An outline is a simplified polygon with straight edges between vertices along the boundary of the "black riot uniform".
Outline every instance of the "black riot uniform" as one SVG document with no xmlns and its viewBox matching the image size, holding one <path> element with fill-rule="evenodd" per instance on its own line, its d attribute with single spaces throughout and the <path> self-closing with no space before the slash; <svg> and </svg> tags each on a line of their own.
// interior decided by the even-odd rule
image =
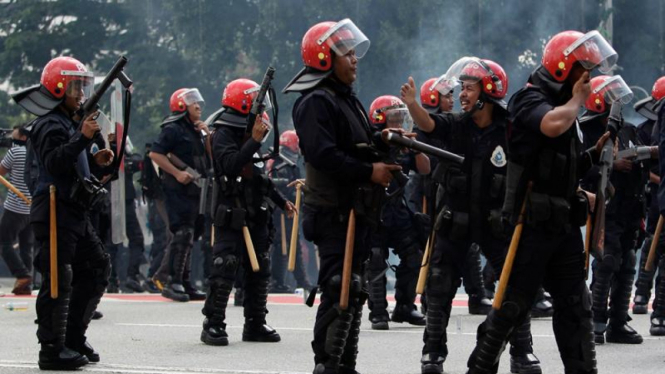
<svg viewBox="0 0 665 374">
<path fill-rule="evenodd" d="M 201 190 L 194 181 L 186 185 L 179 183 L 175 177 L 163 171 L 161 176 L 170 230 L 173 236 L 166 254 L 165 260 L 168 267 L 169 283 L 163 287 L 162 294 L 166 297 L 179 301 L 200 300 L 204 298 L 204 294 L 194 288 L 189 281 L 191 248 L 203 231 L 203 215 L 199 214 Z M 153 143 L 151 152 L 166 155 L 171 153 L 178 157 L 183 163 L 195 170 L 202 176 L 201 181 L 205 182 L 208 160 L 205 151 L 202 134 L 196 128 L 185 111 L 180 113 L 176 112 L 165 119 L 161 125 L 162 129 L 158 139 Z"/>
<path fill-rule="evenodd" d="M 287 247 L 287 256 L 283 255 L 281 246 L 282 240 L 281 222 L 283 213 L 279 211 L 275 210 L 273 214 L 273 223 L 275 230 L 275 237 L 273 241 L 272 256 L 272 279 L 271 292 L 280 293 L 288 293 L 292 292 L 292 288 L 287 284 L 287 273 L 288 251 L 291 240 L 291 234 L 293 226 L 293 220 L 285 217 L 285 236 Z M 289 183 L 301 178 L 301 174 L 299 166 L 299 155 L 295 153 L 286 147 L 280 147 L 280 157 L 274 160 L 274 162 L 268 161 L 271 164 L 269 168 L 269 175 L 277 189 L 291 201 L 295 201 L 295 187 L 286 187 Z M 300 246 L 301 230 L 298 230 L 298 235 L 296 245 L 296 260 L 293 275 L 296 281 L 296 287 L 309 291 L 313 287 L 308 278 L 303 258 L 303 252 Z"/>
<path fill-rule="evenodd" d="M 480 251 L 469 251 L 467 257 L 467 273 L 462 278 L 465 291 L 469 295 L 468 304 L 468 309 L 470 314 L 479 314 L 486 315 L 489 311 L 491 304 L 487 296 L 485 280 L 483 276 L 484 269 L 480 268 L 481 260 L 481 255 Z M 422 205 L 425 201 L 427 205 L 426 212 L 434 212 L 435 208 L 437 185 L 432 179 L 432 174 L 439 162 L 437 158 L 431 158 L 430 161 L 432 173 L 425 175 L 416 174 L 412 177 L 409 183 L 414 186 L 411 194 L 409 198 L 409 202 L 420 211 L 424 211 Z M 418 140 L 439 148 L 445 149 L 446 145 L 444 140 L 418 129 L 413 130 L 417 135 Z M 443 114 L 439 107 L 434 108 L 426 106 L 422 106 L 431 114 L 434 115 Z M 426 298 L 424 294 L 421 299 L 423 306 L 423 313 L 426 309 Z M 487 262 L 485 266 L 486 272 L 492 271 L 490 262 Z M 488 279 L 494 277 L 485 277 L 493 283 L 495 279 Z"/>
<path fill-rule="evenodd" d="M 646 261 L 654 238 L 655 231 L 659 217 L 658 198 L 658 184 L 649 181 L 646 194 L 647 208 L 646 237 L 642 246 L 637 277 L 635 284 L 635 292 L 633 310 L 633 314 L 647 314 L 648 310 L 648 304 L 651 297 L 653 283 L 655 277 L 657 290 L 660 277 L 656 277 L 656 269 L 648 272 L 645 268 Z M 643 144 L 647 144 L 658 147 L 659 127 L 654 119 L 648 119 L 638 126 L 638 132 Z M 660 174 L 658 162 L 651 162 L 650 172 L 656 176 L 660 176 Z M 653 304 L 655 309 L 660 301 L 657 291 Z M 658 245 L 662 247 L 662 233 Z M 663 251 L 659 249 L 658 254 Z M 660 262 L 657 260 L 656 265 Z"/>
<path fill-rule="evenodd" d="M 492 111 L 492 124 L 481 129 L 469 114 L 442 113 L 431 116 L 435 124 L 434 130 L 428 135 L 443 140 L 448 151 L 465 156 L 465 162 L 460 166 L 441 161 L 432 176 L 440 186 L 435 223 L 436 237 L 434 250 L 430 259 L 430 271 L 426 290 L 428 303 L 427 324 L 423 338 L 424 344 L 422 362 L 423 373 L 439 373 L 448 353 L 446 332 L 452 305 L 461 277 L 481 277 L 479 254 L 481 250 L 494 269 L 500 273 L 509 239 L 502 222 L 501 209 L 504 198 L 507 165 L 506 152 L 506 112 L 497 102 Z M 513 372 L 540 373 L 539 361 L 533 354 L 531 343 L 530 320 L 528 316 L 514 332 L 511 342 L 511 368 Z M 481 279 L 474 282 L 482 284 Z"/>
<path fill-rule="evenodd" d="M 417 309 L 414 303 L 416 298 L 416 285 L 420 269 L 422 254 L 427 235 L 426 231 L 417 228 L 428 226 L 420 214 L 417 218 L 407 205 L 404 194 L 404 188 L 398 180 L 393 180 L 388 190 L 390 196 L 382 207 L 381 223 L 376 231 L 372 235 L 372 246 L 370 258 L 367 268 L 369 287 L 368 307 L 370 311 L 369 318 L 372 324 L 372 329 L 385 330 L 389 328 L 388 321 L 399 322 L 407 322 L 411 324 L 421 326 L 425 326 L 425 317 Z M 390 317 L 388 314 L 388 304 L 386 298 L 386 289 L 387 279 L 385 274 L 388 269 L 388 261 L 390 247 L 399 258 L 399 264 L 395 268 L 395 295 L 396 305 Z M 391 147 L 391 160 L 402 166 L 402 172 L 407 175 L 410 170 L 416 170 L 415 159 L 412 153 L 402 154 L 399 148 Z M 418 235 L 421 231 L 425 235 Z"/>
<path fill-rule="evenodd" d="M 658 247 L 659 251 L 659 256 L 658 265 L 659 271 L 655 293 L 657 302 L 654 302 L 654 309 L 651 318 L 650 334 L 656 336 L 665 336 L 665 292 L 665 265 L 665 246 L 661 242 Z M 658 121 L 656 126 L 659 134 L 658 140 L 659 160 L 665 159 L 665 124 L 663 121 L 665 118 L 665 112 L 661 107 L 658 114 Z M 665 214 L 665 200 L 665 181 L 661 179 L 658 191 L 658 204 L 661 216 Z M 665 175 L 665 162 L 659 163 L 659 175 Z"/>
<path fill-rule="evenodd" d="M 593 273 L 593 280 L 591 288 L 593 297 L 593 313 L 595 340 L 596 344 L 604 344 L 606 331 L 607 342 L 638 344 L 642 342 L 642 337 L 627 324 L 629 304 L 635 272 L 637 242 L 641 223 L 645 213 L 645 189 L 649 175 L 649 166 L 647 161 L 634 161 L 632 170 L 628 172 L 613 170 L 609 179 L 615 191 L 606 208 L 605 227 L 605 245 L 602 259 L 597 258 Z M 643 145 L 635 126 L 626 123 L 619 129 L 615 141 L 619 151 Z M 602 122 L 606 121 L 608 113 L 603 116 L 596 116 L 593 121 Z M 608 297 L 611 305 L 608 312 Z"/>
<path fill-rule="evenodd" d="M 214 215 L 215 243 L 213 247 L 213 265 L 208 282 L 209 288 L 205 305 L 202 311 L 205 317 L 201 339 L 204 343 L 211 345 L 228 345 L 228 336 L 225 330 L 226 310 L 230 294 L 240 267 L 245 268 L 243 285 L 244 295 L 243 305 L 245 321 L 242 337 L 243 341 L 267 342 L 279 342 L 281 338 L 277 332 L 266 324 L 267 302 L 271 265 L 269 248 L 272 240 L 269 234 L 270 204 L 284 209 L 287 201 L 275 188 L 271 181 L 263 172 L 262 163 L 254 164 L 253 157 L 260 150 L 261 144 L 252 138 L 245 140 L 247 116 L 230 108 L 226 108 L 212 125 L 215 129 L 212 139 L 213 164 L 216 182 L 219 186 Z M 243 226 L 247 226 L 256 255 L 260 269 L 257 273 L 252 270 L 243 235 Z"/>
<path fill-rule="evenodd" d="M 581 131 L 576 123 L 560 136 L 551 138 L 544 135 L 540 129 L 542 118 L 555 107 L 565 104 L 571 97 L 571 88 L 566 83 L 557 83 L 542 65 L 530 77 L 528 85 L 517 92 L 510 100 L 508 120 L 512 123 L 510 130 L 505 202 L 503 210 L 510 218 L 511 224 L 516 222 L 530 181 L 533 189 L 527 198 L 526 218 L 506 294 L 501 309 L 491 311 L 486 320 L 478 329 L 478 342 L 468 362 L 469 373 L 494 372 L 504 345 L 513 332 L 526 318 L 541 285 L 554 297 L 553 328 L 566 373 L 595 373 L 596 369 L 590 294 L 585 283 L 583 243 L 579 227 L 585 223 L 588 202 L 577 193 L 578 181 L 598 156 L 593 152 L 582 152 Z"/>
<path fill-rule="evenodd" d="M 86 341 L 85 334 L 92 317 L 107 285 L 110 271 L 109 256 L 105 253 L 103 245 L 91 223 L 88 204 L 96 198 L 81 191 L 82 179 L 91 177 L 86 148 L 92 142 L 77 130 L 77 124 L 64 112 L 57 108 L 36 120 L 30 137 L 39 167 L 39 177 L 31 209 L 31 220 L 40 249 L 36 259 L 36 264 L 42 275 L 43 281 L 36 303 L 38 322 L 37 336 L 42 346 L 40 354 L 40 367 L 49 368 L 50 364 L 72 359 L 73 353 L 66 348 L 70 348 L 86 356 L 91 361 L 99 361 L 99 356 Z M 59 295 L 56 299 L 51 298 L 49 236 L 49 188 L 53 184 L 56 188 Z M 79 191 L 72 197 L 73 191 Z"/>
<path fill-rule="evenodd" d="M 367 298 L 367 283 L 365 277 L 365 265 L 370 253 L 370 221 L 377 221 L 381 198 L 385 193 L 383 188 L 370 182 L 373 167 L 371 163 L 380 161 L 361 149 L 368 149 L 367 145 L 376 145 L 365 110 L 350 87 L 325 74 L 319 74 L 313 85 L 300 84 L 297 77 L 287 91 L 301 91 L 302 95 L 296 102 L 293 109 L 293 117 L 306 165 L 306 182 L 304 199 L 302 228 L 304 237 L 318 246 L 320 265 L 318 284 L 322 291 L 314 329 L 313 351 L 315 355 L 316 373 L 355 373 L 355 369 L 363 304 Z M 339 308 L 344 252 L 349 213 L 355 207 L 356 221 L 352 273 L 348 308 L 344 311 Z"/>
</svg>

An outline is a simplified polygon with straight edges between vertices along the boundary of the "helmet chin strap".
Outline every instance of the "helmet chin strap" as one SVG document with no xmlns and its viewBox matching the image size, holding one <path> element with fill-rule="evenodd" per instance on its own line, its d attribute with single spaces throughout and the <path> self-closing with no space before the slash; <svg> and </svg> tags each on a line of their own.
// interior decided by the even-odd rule
<svg viewBox="0 0 665 374">
<path fill-rule="evenodd" d="M 462 119 L 466 120 L 478 111 L 483 109 L 485 105 L 485 101 L 481 94 L 479 98 L 469 111 L 465 112 L 462 116 Z"/>
</svg>

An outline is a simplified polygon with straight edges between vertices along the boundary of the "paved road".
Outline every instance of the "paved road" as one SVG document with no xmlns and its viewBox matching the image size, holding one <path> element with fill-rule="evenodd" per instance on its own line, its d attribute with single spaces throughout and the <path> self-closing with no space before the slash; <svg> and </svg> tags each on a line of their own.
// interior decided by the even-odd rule
<svg viewBox="0 0 665 374">
<path fill-rule="evenodd" d="M 107 373 L 242 373 L 265 374 L 290 373 L 311 373 L 313 365 L 310 344 L 315 311 L 303 305 L 301 297 L 270 295 L 268 322 L 279 331 L 282 337 L 282 343 L 246 343 L 241 341 L 243 317 L 241 308 L 229 306 L 228 317 L 230 345 L 226 347 L 209 347 L 199 341 L 202 319 L 201 302 L 175 303 L 154 295 L 106 295 L 99 306 L 106 316 L 101 320 L 93 322 L 89 331 L 89 340 L 100 353 L 103 361 L 99 364 L 85 366 L 84 372 Z M 362 331 L 358 370 L 364 374 L 419 373 L 422 328 L 392 323 L 389 331 L 381 332 L 369 330 L 369 324 L 365 320 Z M 36 365 L 38 349 L 34 323 L 34 297 L 12 297 L 8 295 L 0 298 L 0 306 L 10 302 L 28 302 L 28 312 L 0 310 L 0 373 L 22 374 L 39 372 Z M 608 344 L 598 347 L 599 373 L 665 373 L 665 338 L 648 337 L 648 316 L 635 316 L 632 325 L 645 336 L 645 342 L 638 346 Z M 467 314 L 466 302 L 462 296 L 455 303 L 452 320 L 448 328 L 450 353 L 444 367 L 447 374 L 465 373 L 466 360 L 474 345 L 476 327 L 484 318 Z M 544 373 L 563 373 L 551 327 L 551 318 L 533 321 L 534 342 L 536 353 L 543 363 Z M 509 373 L 508 356 L 505 352 L 499 373 Z"/>
</svg>

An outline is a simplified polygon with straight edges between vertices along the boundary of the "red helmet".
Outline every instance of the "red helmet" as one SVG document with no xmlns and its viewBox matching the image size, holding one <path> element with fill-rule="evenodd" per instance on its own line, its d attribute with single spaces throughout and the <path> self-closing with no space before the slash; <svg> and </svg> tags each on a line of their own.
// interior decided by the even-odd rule
<svg viewBox="0 0 665 374">
<path fill-rule="evenodd" d="M 614 76 L 603 75 L 592 78 L 590 82 L 591 86 L 591 93 L 585 102 L 585 106 L 587 110 L 598 113 L 603 113 L 610 109 L 606 104 L 611 104 L 620 100 L 622 104 L 626 104 L 632 100 L 633 96 L 634 95 L 620 75 Z"/>
<path fill-rule="evenodd" d="M 229 83 L 224 90 L 222 100 L 221 102 L 223 107 L 231 108 L 243 114 L 249 114 L 253 102 L 257 95 L 260 88 L 259 84 L 251 80 L 240 78 L 242 79 L 237 79 Z M 266 109 L 271 108 L 267 94 L 266 97 Z"/>
<path fill-rule="evenodd" d="M 461 80 L 470 79 L 475 80 L 480 82 L 484 93 L 494 99 L 502 99 L 506 96 L 508 88 L 508 78 L 503 68 L 495 62 L 487 59 L 475 59 L 475 61 L 469 61 L 462 70 L 459 79 Z"/>
<path fill-rule="evenodd" d="M 601 72 L 608 73 L 616 63 L 618 55 L 611 46 L 602 36 L 598 31 L 594 30 L 584 34 L 578 31 L 565 31 L 557 34 L 549 40 L 544 49 L 542 60 L 542 64 L 555 80 L 562 82 L 566 80 L 574 64 L 578 61 L 586 70 L 591 70 L 598 66 Z"/>
<path fill-rule="evenodd" d="M 200 93 L 197 88 L 182 88 L 175 91 L 171 96 L 169 106 L 171 112 L 182 112 L 186 111 L 188 106 L 196 102 L 203 103 L 204 101 Z"/>
<path fill-rule="evenodd" d="M 437 78 L 430 78 L 421 85 L 420 92 L 420 99 L 423 106 L 431 107 L 435 108 L 439 106 L 440 100 L 439 92 L 435 88 L 435 83 L 437 82 Z"/>
<path fill-rule="evenodd" d="M 384 95 L 375 99 L 370 106 L 370 120 L 372 124 L 379 128 L 383 128 L 387 126 L 392 127 L 401 127 L 411 131 L 413 123 L 405 104 L 398 97 L 390 95 Z"/>
<path fill-rule="evenodd" d="M 279 140 L 280 146 L 283 146 L 296 153 L 299 152 L 299 138 L 294 130 L 285 130 L 280 136 Z"/>
<path fill-rule="evenodd" d="M 665 77 L 660 77 L 654 84 L 651 95 L 653 99 L 657 101 L 665 97 Z"/>
<path fill-rule="evenodd" d="M 355 48 L 356 58 L 362 58 L 368 49 L 370 44 L 369 40 L 365 36 L 349 18 L 338 22 L 321 22 L 311 27 L 305 34 L 302 41 L 301 50 L 302 58 L 305 66 L 313 68 L 322 71 L 327 71 L 331 69 L 332 63 L 332 59 L 331 50 L 338 55 L 344 55 Z"/>
<path fill-rule="evenodd" d="M 65 93 L 72 94 L 77 91 L 82 90 L 85 98 L 90 97 L 93 88 L 94 76 L 80 61 L 71 57 L 66 57 L 56 57 L 47 63 L 42 72 L 40 83 L 54 98 L 61 99 L 64 97 Z"/>
</svg>

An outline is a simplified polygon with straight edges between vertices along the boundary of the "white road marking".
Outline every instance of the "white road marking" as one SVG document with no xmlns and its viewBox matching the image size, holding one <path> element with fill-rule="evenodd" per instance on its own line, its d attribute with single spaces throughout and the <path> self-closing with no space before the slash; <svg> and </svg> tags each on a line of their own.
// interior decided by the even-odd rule
<svg viewBox="0 0 665 374">
<path fill-rule="evenodd" d="M 116 373 L 121 374 L 162 374 L 166 373 L 171 374 L 309 374 L 304 372 L 284 371 L 241 370 L 231 370 L 207 368 L 183 368 L 163 366 L 144 366 L 113 364 L 94 364 L 88 365 L 81 368 L 80 372 Z M 4 360 L 0 360 L 0 368 L 11 368 L 38 369 L 38 364 L 31 362 Z"/>
</svg>

